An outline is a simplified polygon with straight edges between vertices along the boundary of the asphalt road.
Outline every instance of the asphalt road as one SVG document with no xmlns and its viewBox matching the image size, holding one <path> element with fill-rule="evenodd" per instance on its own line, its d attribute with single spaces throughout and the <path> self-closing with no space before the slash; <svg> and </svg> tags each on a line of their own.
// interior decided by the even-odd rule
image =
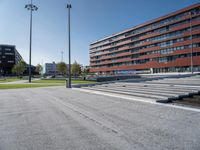
<svg viewBox="0 0 200 150">
<path fill-rule="evenodd" d="M 87 93 L 61 87 L 49 87 L 47 88 L 19 89 L 15 90 L 0 90 L 0 150 L 102 150 L 151 150 L 163 150 L 167 149 L 186 150 L 200 150 L 200 113 L 188 110 L 169 107 L 135 101 L 131 101 L 123 99 Z"/>
</svg>

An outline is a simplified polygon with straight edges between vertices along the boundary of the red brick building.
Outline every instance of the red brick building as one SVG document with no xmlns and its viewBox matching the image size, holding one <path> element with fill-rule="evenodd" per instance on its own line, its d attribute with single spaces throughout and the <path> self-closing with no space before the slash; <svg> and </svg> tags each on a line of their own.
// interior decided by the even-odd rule
<svg viewBox="0 0 200 150">
<path fill-rule="evenodd" d="M 191 71 L 191 67 L 195 71 L 200 71 L 200 3 L 198 3 L 156 19 L 110 36 L 99 40 L 90 44 L 90 64 L 91 68 L 90 71 L 100 74 L 106 74 L 131 73 L 137 71 L 144 71 L 157 73 L 158 72 L 180 72 Z"/>
</svg>

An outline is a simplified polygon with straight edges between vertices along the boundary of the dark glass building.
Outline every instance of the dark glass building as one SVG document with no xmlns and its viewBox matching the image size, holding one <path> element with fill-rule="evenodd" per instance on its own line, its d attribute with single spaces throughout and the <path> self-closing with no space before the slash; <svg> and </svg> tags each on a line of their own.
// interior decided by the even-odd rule
<svg viewBox="0 0 200 150">
<path fill-rule="evenodd" d="M 191 71 L 192 65 L 194 71 L 200 71 L 200 3 L 196 4 L 166 15 L 156 19 L 123 31 L 104 38 L 90 44 L 90 64 L 91 68 L 90 71 L 95 73 L 102 74 L 115 74 L 141 72 L 149 72 L 153 73 L 166 72 L 184 72 Z"/>
<path fill-rule="evenodd" d="M 8 75 L 12 74 L 12 70 L 13 66 L 19 62 L 19 61 L 23 59 L 22 58 L 18 51 L 17 51 L 15 46 L 13 45 L 0 45 L 0 75 Z"/>
</svg>

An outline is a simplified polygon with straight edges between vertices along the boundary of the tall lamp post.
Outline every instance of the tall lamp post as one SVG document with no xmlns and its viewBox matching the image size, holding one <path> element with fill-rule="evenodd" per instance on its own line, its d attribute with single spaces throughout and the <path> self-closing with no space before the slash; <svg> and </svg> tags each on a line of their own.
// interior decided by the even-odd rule
<svg viewBox="0 0 200 150">
<path fill-rule="evenodd" d="M 66 86 L 67 88 L 71 88 L 71 46 L 70 31 L 70 9 L 72 8 L 71 4 L 67 4 L 68 14 L 68 40 L 69 44 L 68 42 L 69 50 L 69 55 L 68 53 L 69 57 L 69 61 L 68 74 L 68 82 L 66 82 Z"/>
<path fill-rule="evenodd" d="M 32 44 L 32 13 L 33 11 L 37 11 L 38 9 L 38 7 L 34 5 L 33 6 L 32 0 L 31 0 L 31 4 L 24 5 L 26 6 L 24 7 L 28 10 L 30 10 L 30 40 L 29 55 L 29 83 L 31 83 L 31 58 Z"/>
<path fill-rule="evenodd" d="M 193 43 L 192 30 L 192 18 L 193 12 L 190 12 L 190 36 L 191 40 L 190 38 L 191 42 L 191 72 L 193 75 Z"/>
</svg>

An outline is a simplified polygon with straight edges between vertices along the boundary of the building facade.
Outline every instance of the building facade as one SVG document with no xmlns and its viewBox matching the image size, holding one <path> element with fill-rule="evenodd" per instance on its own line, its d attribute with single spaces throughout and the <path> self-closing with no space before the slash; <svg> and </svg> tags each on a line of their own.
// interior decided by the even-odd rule
<svg viewBox="0 0 200 150">
<path fill-rule="evenodd" d="M 17 48 L 13 45 L 0 45 L 0 75 L 8 75 L 12 74 L 12 70 L 13 66 L 19 62 L 21 60 L 23 60 L 22 57 L 16 49 Z"/>
<path fill-rule="evenodd" d="M 45 63 L 44 68 L 44 74 L 49 75 L 55 75 L 59 72 L 57 70 L 56 63 L 54 62 L 52 63 Z"/>
<path fill-rule="evenodd" d="M 196 71 L 200 71 L 200 3 L 193 5 L 182 9 L 164 16 L 129 29 L 99 40 L 90 44 L 90 72 L 101 74 L 129 74 L 137 72 L 149 72 L 153 73 L 164 72 L 184 72 L 193 70 Z"/>
</svg>

